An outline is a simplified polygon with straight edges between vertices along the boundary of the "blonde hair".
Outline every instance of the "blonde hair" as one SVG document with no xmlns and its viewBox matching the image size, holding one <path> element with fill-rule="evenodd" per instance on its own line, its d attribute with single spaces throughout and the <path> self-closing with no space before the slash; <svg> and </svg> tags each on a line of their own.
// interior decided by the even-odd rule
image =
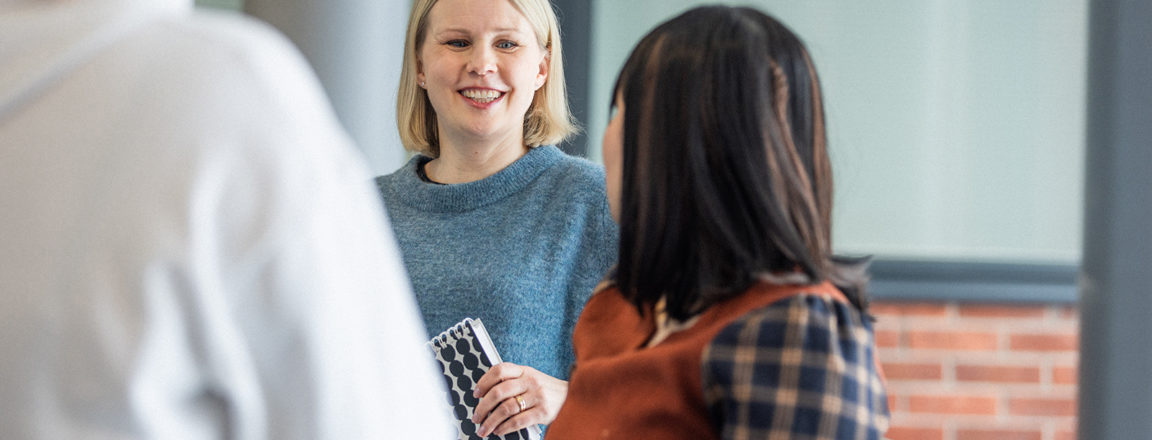
<svg viewBox="0 0 1152 440">
<path fill-rule="evenodd" d="M 568 108 L 563 70 L 559 25 L 549 0 L 508 0 L 528 21 L 549 62 L 548 73 L 545 84 L 537 90 L 524 119 L 524 142 L 530 147 L 559 143 L 579 130 Z M 414 0 L 410 16 L 404 51 L 397 106 L 397 120 L 400 137 L 405 149 L 432 157 L 439 157 L 439 146 L 437 117 L 424 89 L 417 85 L 417 56 L 427 35 L 427 24 L 429 12 L 438 0 Z"/>
</svg>

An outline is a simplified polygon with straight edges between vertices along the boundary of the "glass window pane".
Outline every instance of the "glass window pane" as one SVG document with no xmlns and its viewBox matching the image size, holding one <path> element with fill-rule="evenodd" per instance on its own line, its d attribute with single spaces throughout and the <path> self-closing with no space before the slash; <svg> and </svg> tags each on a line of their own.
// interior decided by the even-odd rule
<svg viewBox="0 0 1152 440">
<path fill-rule="evenodd" d="M 807 1 L 760 0 L 725 3 L 756 6 L 780 18 L 804 39 L 813 53 L 824 84 L 830 140 L 837 180 L 835 235 L 838 252 L 878 254 L 885 257 L 1075 263 L 1080 252 L 1087 24 L 1087 0 L 1029 0 L 1009 2 L 986 0 L 878 1 L 821 0 Z M 638 39 L 654 25 L 690 7 L 710 2 L 679 0 L 596 0 L 593 24 L 589 130 L 590 156 L 597 159 L 610 93 L 619 68 Z"/>
</svg>

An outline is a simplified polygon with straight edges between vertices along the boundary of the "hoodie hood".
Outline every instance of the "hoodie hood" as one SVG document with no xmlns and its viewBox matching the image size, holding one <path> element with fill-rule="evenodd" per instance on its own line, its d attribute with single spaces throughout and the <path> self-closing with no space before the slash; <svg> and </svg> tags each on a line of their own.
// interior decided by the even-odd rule
<svg viewBox="0 0 1152 440">
<path fill-rule="evenodd" d="M 192 6 L 190 0 L 0 0 L 0 123 L 10 118 L 25 104 L 33 100 L 105 49 L 136 29 L 161 17 L 190 10 Z"/>
</svg>

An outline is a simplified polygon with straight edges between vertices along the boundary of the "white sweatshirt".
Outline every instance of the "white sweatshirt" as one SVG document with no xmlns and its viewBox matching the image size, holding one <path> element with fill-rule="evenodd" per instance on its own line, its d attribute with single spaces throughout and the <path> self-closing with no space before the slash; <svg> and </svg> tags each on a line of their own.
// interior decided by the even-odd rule
<svg viewBox="0 0 1152 440">
<path fill-rule="evenodd" d="M 182 0 L 0 0 L 0 439 L 364 439 L 451 438 L 454 431 L 446 411 L 442 380 L 434 371 L 407 280 L 365 165 L 340 129 L 303 59 L 276 33 L 239 17 L 195 12 Z"/>
</svg>

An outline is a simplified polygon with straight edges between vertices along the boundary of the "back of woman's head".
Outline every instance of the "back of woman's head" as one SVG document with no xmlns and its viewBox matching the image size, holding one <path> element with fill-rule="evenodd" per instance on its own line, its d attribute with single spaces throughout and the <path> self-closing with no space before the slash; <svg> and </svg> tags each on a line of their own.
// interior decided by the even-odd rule
<svg viewBox="0 0 1152 440">
<path fill-rule="evenodd" d="M 809 283 L 837 277 L 830 244 L 832 177 L 827 153 L 820 85 L 812 62 L 800 39 L 778 21 L 754 9 L 713 6 L 693 9 L 655 28 L 635 48 L 617 81 L 616 92 L 623 104 L 622 174 L 620 208 L 621 238 L 616 280 L 623 293 L 639 306 L 665 296 L 670 315 L 683 319 L 721 300 L 743 292 L 763 274 L 803 274 Z"/>
</svg>

